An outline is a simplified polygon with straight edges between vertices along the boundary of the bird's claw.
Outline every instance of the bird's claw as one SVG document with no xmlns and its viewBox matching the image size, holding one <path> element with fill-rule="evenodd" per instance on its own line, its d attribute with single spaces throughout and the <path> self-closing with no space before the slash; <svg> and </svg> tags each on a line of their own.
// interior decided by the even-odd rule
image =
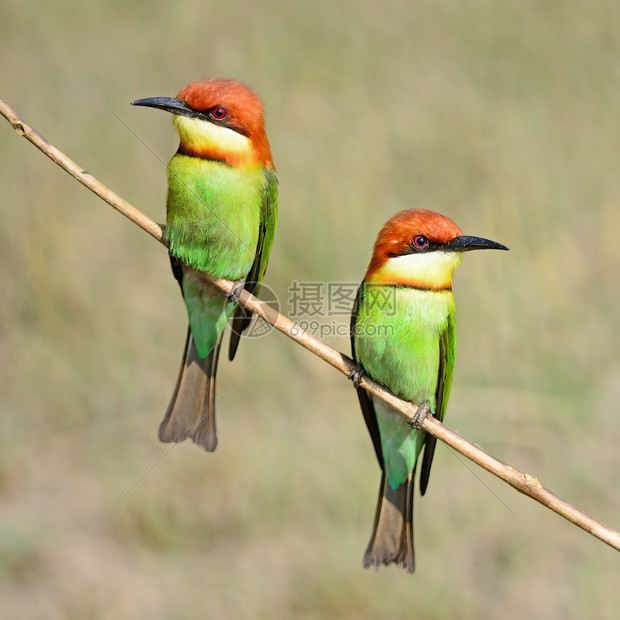
<svg viewBox="0 0 620 620">
<path fill-rule="evenodd" d="M 411 427 L 415 430 L 420 430 L 426 417 L 430 414 L 430 404 L 427 402 L 422 403 L 424 404 L 418 406 L 417 410 L 413 416 L 408 422 Z"/>
<path fill-rule="evenodd" d="M 232 303 L 236 304 L 239 300 L 241 293 L 245 286 L 245 280 L 240 280 L 235 282 L 229 293 L 226 296 L 227 300 Z"/>
<path fill-rule="evenodd" d="M 364 373 L 364 370 L 361 364 L 357 364 L 351 371 L 348 375 L 348 378 L 352 381 L 355 388 L 358 388 L 361 382 L 362 377 Z"/>
</svg>

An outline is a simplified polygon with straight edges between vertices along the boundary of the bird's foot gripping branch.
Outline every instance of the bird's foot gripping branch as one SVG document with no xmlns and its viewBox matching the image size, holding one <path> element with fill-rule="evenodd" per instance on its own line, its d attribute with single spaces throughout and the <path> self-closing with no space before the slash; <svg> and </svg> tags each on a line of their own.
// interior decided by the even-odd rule
<svg viewBox="0 0 620 620">
<path fill-rule="evenodd" d="M 413 416 L 408 422 L 412 429 L 417 430 L 421 429 L 426 418 L 431 412 L 430 404 L 429 402 L 425 402 L 417 408 L 417 410 Z"/>
</svg>

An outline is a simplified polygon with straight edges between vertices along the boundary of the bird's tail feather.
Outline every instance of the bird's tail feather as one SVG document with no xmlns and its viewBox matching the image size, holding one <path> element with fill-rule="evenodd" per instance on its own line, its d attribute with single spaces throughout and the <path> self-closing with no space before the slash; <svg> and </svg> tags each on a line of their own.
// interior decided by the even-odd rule
<svg viewBox="0 0 620 620">
<path fill-rule="evenodd" d="M 373 566 L 388 565 L 393 563 L 405 568 L 412 574 L 415 570 L 415 558 L 413 540 L 413 487 L 414 472 L 410 472 L 408 479 L 395 489 L 390 486 L 383 472 L 374 523 L 373 532 L 363 559 L 364 569 Z"/>
<path fill-rule="evenodd" d="M 168 408 L 159 429 L 159 437 L 162 442 L 178 442 L 190 437 L 196 443 L 209 451 L 214 451 L 217 445 L 215 414 L 215 380 L 221 343 L 221 335 L 212 351 L 204 358 L 200 358 L 196 350 L 190 330 L 188 330 L 182 362 L 176 386 Z"/>
</svg>

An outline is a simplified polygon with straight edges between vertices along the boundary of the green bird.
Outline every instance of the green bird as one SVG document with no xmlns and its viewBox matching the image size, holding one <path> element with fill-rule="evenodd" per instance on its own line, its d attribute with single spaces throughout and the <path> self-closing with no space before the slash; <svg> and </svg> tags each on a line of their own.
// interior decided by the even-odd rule
<svg viewBox="0 0 620 620">
<path fill-rule="evenodd" d="M 277 181 L 269 143 L 264 126 L 262 102 L 255 92 L 241 82 L 219 78 L 193 82 L 183 88 L 176 97 L 154 97 L 134 101 L 133 105 L 151 107 L 171 112 L 180 140 L 179 148 L 168 164 L 168 186 L 166 232 L 173 274 L 179 283 L 187 308 L 189 324 L 181 368 L 172 399 L 159 429 L 159 439 L 164 442 L 178 442 L 188 437 L 208 451 L 213 451 L 217 444 L 215 417 L 215 380 L 223 331 L 232 314 L 232 327 L 228 359 L 233 359 L 242 333 L 249 325 L 253 316 L 236 303 L 243 288 L 254 294 L 258 293 L 265 272 L 275 233 L 277 217 Z M 213 278 L 234 280 L 237 284 L 228 297 L 203 279 L 198 272 L 204 272 Z"/>
<path fill-rule="evenodd" d="M 478 249 L 509 249 L 503 245 L 480 237 L 465 236 L 453 221 L 437 213 L 421 209 L 411 209 L 397 214 L 387 222 L 378 235 L 370 265 L 358 291 L 352 314 L 351 333 L 353 357 L 358 365 L 351 375 L 382 472 L 381 484 L 372 535 L 363 559 L 364 568 L 394 563 L 413 573 L 415 569 L 413 534 L 413 504 L 415 471 L 423 448 L 419 488 L 423 496 L 426 491 L 436 443 L 436 439 L 421 429 L 421 424 L 428 413 L 443 421 L 451 387 L 455 358 L 455 304 L 452 289 L 452 276 L 463 252 Z M 372 396 L 358 385 L 363 372 L 399 397 L 422 408 L 415 424 L 410 425 L 405 418 L 381 400 Z"/>
</svg>

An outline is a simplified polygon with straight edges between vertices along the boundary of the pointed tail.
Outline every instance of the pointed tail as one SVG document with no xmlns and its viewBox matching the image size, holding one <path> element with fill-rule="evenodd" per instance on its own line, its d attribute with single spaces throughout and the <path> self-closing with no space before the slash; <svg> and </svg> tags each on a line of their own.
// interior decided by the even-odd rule
<svg viewBox="0 0 620 620">
<path fill-rule="evenodd" d="M 162 442 L 178 442 L 190 437 L 196 443 L 209 451 L 214 451 L 217 445 L 215 414 L 215 380 L 221 343 L 221 335 L 213 350 L 204 358 L 199 357 L 193 342 L 192 332 L 188 329 L 183 358 L 176 386 L 164 418 L 159 428 L 159 437 Z"/>
<path fill-rule="evenodd" d="M 414 472 L 411 472 L 407 480 L 395 489 L 392 489 L 383 472 L 375 517 L 373 532 L 363 559 L 364 569 L 373 566 L 388 565 L 393 563 L 405 568 L 412 574 L 415 570 L 415 560 L 413 540 L 413 484 Z"/>
</svg>

